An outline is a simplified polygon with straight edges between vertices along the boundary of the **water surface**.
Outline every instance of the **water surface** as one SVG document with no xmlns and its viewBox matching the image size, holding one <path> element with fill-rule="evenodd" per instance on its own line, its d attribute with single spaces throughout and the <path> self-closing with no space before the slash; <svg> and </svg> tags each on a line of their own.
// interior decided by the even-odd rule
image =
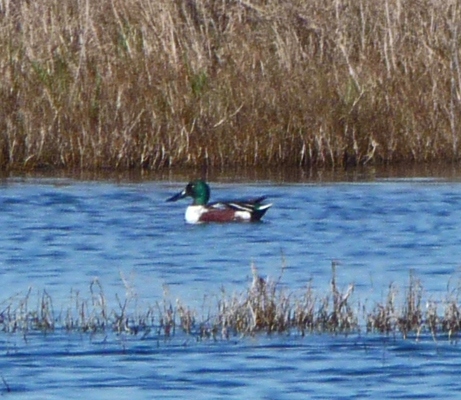
<svg viewBox="0 0 461 400">
<path fill-rule="evenodd" d="M 284 265 L 282 283 L 291 290 L 303 290 L 311 280 L 318 291 L 328 290 L 331 278 L 331 261 L 338 262 L 337 274 L 340 287 L 356 284 L 355 303 L 368 305 L 383 299 L 391 282 L 396 282 L 404 292 L 411 270 L 421 280 L 427 298 L 442 303 L 447 293 L 447 284 L 457 287 L 460 262 L 461 183 L 451 179 L 356 179 L 346 182 L 212 181 L 212 199 L 268 194 L 274 205 L 261 224 L 240 224 L 187 226 L 182 219 L 187 202 L 166 203 L 165 199 L 180 189 L 187 182 L 172 180 L 129 182 L 71 180 L 66 178 L 8 178 L 2 183 L 0 201 L 0 281 L 2 285 L 1 303 L 5 308 L 10 297 L 15 298 L 46 289 L 52 298 L 55 311 L 67 308 L 77 290 L 88 296 L 90 283 L 97 277 L 110 303 L 115 304 L 126 295 L 136 298 L 140 310 L 168 296 L 202 310 L 212 304 L 223 285 L 229 291 L 243 291 L 251 281 L 251 263 L 255 263 L 261 275 L 280 276 Z M 8 398 L 77 398 L 83 396 L 105 398 L 177 398 L 193 396 L 198 399 L 235 398 L 263 398 L 267 399 L 376 397 L 385 398 L 454 398 L 461 388 L 456 378 L 459 367 L 459 345 L 445 340 L 436 343 L 429 336 L 420 341 L 366 334 L 348 336 L 314 335 L 303 337 L 295 334 L 199 341 L 181 333 L 166 341 L 153 333 L 146 336 L 71 334 L 59 329 L 55 333 L 19 335 L 0 334 L 1 394 Z"/>
</svg>

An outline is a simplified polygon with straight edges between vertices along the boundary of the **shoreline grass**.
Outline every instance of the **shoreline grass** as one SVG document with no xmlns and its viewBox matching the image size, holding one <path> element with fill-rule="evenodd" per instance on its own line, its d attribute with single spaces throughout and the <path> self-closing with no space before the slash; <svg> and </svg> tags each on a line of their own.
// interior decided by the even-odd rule
<svg viewBox="0 0 461 400">
<path fill-rule="evenodd" d="M 33 295 L 30 288 L 25 296 L 17 295 L 0 302 L 0 333 L 27 335 L 33 333 L 51 333 L 57 331 L 71 333 L 139 335 L 143 339 L 153 335 L 167 339 L 180 333 L 198 339 L 228 339 L 238 336 L 247 336 L 280 334 L 289 335 L 330 334 L 336 335 L 367 334 L 419 339 L 429 335 L 434 340 L 456 340 L 461 329 L 461 319 L 459 290 L 448 289 L 447 296 L 439 301 L 424 300 L 421 282 L 411 272 L 407 286 L 402 295 L 396 284 L 390 284 L 385 301 L 374 303 L 373 308 L 368 308 L 354 297 L 354 284 L 348 285 L 346 289 L 340 291 L 336 278 L 336 266 L 333 262 L 329 292 L 321 293 L 313 289 L 311 281 L 304 290 L 290 291 L 282 282 L 281 277 L 263 279 L 252 265 L 253 281 L 244 291 L 228 294 L 224 288 L 214 297 L 207 296 L 207 302 L 201 311 L 193 308 L 178 300 L 174 303 L 166 296 L 154 305 L 139 310 L 137 297 L 128 291 L 124 300 L 116 296 L 117 307 L 110 307 L 101 284 L 96 278 L 89 286 L 89 296 L 85 297 L 80 292 L 72 290 L 69 304 L 61 306 L 58 311 L 46 289 Z"/>
<path fill-rule="evenodd" d="M 277 1 L 247 0 L 243 1 L 181 0 L 168 1 L 132 0 L 45 0 L 38 2 L 2 2 L 0 9 L 0 168 L 31 170 L 44 167 L 87 169 L 160 169 L 190 167 L 344 166 L 406 162 L 460 161 L 461 88 L 459 6 L 455 0 L 391 0 Z"/>
</svg>

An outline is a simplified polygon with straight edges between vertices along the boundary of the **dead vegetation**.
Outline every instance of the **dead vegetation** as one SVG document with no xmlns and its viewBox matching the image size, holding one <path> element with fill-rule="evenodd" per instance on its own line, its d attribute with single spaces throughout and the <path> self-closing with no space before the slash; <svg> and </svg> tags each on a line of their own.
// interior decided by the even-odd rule
<svg viewBox="0 0 461 400">
<path fill-rule="evenodd" d="M 46 166 L 87 169 L 118 168 L 160 169 L 169 167 L 224 166 L 278 166 L 347 165 L 409 161 L 458 160 L 461 107 L 460 32 L 460 6 L 457 0 L 337 0 L 326 2 L 319 0 L 298 1 L 128 0 L 44 0 L 39 2 L 2 0 L 0 6 L 0 165 L 5 169 L 32 169 Z"/>
<path fill-rule="evenodd" d="M 433 339 L 455 339 L 461 328 L 461 316 L 458 297 L 451 292 L 440 302 L 428 301 L 423 305 L 423 290 L 420 281 L 411 273 L 407 288 L 402 297 L 396 284 L 391 284 L 385 301 L 377 304 L 369 311 L 353 297 L 354 285 L 350 285 L 344 290 L 339 290 L 336 278 L 336 266 L 333 262 L 332 271 L 331 290 L 327 293 L 316 293 L 310 281 L 305 290 L 293 292 L 283 285 L 281 279 L 262 278 L 253 266 L 253 283 L 241 293 L 228 294 L 223 288 L 220 295 L 205 303 L 208 312 L 196 310 L 177 300 L 175 304 L 165 296 L 164 300 L 140 310 L 135 296 L 128 291 L 123 301 L 116 295 L 117 307 L 110 308 L 101 284 L 97 279 L 90 284 L 88 298 L 75 291 L 71 291 L 70 302 L 57 312 L 48 293 L 44 290 L 33 296 L 31 288 L 24 296 L 17 295 L 0 303 L 0 331 L 11 334 L 17 333 L 25 335 L 31 332 L 52 332 L 56 331 L 88 333 L 109 333 L 124 334 L 170 338 L 180 333 L 200 339 L 228 339 L 235 336 L 265 334 L 361 334 L 363 330 L 370 334 L 400 335 L 405 339 L 410 337 L 419 338 L 423 335 L 431 335 Z M 438 305 L 443 305 L 442 314 L 437 313 Z"/>
</svg>

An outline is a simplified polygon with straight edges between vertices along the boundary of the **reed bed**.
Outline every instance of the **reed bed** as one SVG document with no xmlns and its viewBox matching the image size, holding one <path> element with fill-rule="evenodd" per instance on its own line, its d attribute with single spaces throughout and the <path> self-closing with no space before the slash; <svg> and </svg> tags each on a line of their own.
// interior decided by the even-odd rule
<svg viewBox="0 0 461 400">
<path fill-rule="evenodd" d="M 158 169 L 174 167 L 284 166 L 344 166 L 369 163 L 422 162 L 438 160 L 458 161 L 460 157 L 461 77 L 460 62 L 460 5 L 458 0 L 337 0 L 330 1 L 200 0 L 43 0 L 39 2 L 0 0 L 0 166 L 5 169 L 33 169 L 43 167 L 94 169 Z"/>
<path fill-rule="evenodd" d="M 461 328 L 461 318 L 459 290 L 450 290 L 445 299 L 437 302 L 432 300 L 423 301 L 423 289 L 420 281 L 411 273 L 406 289 L 401 293 L 395 284 L 390 284 L 386 300 L 376 304 L 369 310 L 354 298 L 354 285 L 349 285 L 343 291 L 339 288 L 336 279 L 336 267 L 333 262 L 330 291 L 326 293 L 317 293 L 310 282 L 304 290 L 291 291 L 282 284 L 281 277 L 263 279 L 253 266 L 253 281 L 243 292 L 229 294 L 223 289 L 215 298 L 208 297 L 205 306 L 201 311 L 188 306 L 179 301 L 173 302 L 164 295 L 164 300 L 140 310 L 137 297 L 129 290 L 124 299 L 116 298 L 117 307 L 111 308 L 100 283 L 97 279 L 90 284 L 87 298 L 77 291 L 71 291 L 69 304 L 63 306 L 57 311 L 49 294 L 44 290 L 32 296 L 32 288 L 23 296 L 17 295 L 0 303 L 0 331 L 8 334 L 62 331 L 66 332 L 138 335 L 142 337 L 171 338 L 179 333 L 199 339 L 227 339 L 237 336 L 269 334 L 291 334 L 304 336 L 310 334 L 360 334 L 365 333 L 415 339 L 430 335 L 434 340 L 441 339 L 455 340 Z"/>
</svg>

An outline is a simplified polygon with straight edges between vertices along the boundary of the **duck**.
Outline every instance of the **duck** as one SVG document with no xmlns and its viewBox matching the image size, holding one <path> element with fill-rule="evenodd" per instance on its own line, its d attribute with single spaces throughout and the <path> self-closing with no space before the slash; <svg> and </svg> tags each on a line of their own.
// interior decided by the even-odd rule
<svg viewBox="0 0 461 400">
<path fill-rule="evenodd" d="M 193 199 L 192 204 L 187 207 L 185 214 L 185 221 L 189 224 L 194 224 L 212 222 L 218 222 L 222 223 L 229 222 L 258 222 L 273 204 L 263 204 L 267 197 L 263 196 L 246 200 L 242 200 L 220 201 L 209 203 L 211 190 L 209 186 L 203 179 L 198 179 L 189 182 L 184 189 L 166 200 L 168 202 L 174 202 L 189 196 Z"/>
</svg>

